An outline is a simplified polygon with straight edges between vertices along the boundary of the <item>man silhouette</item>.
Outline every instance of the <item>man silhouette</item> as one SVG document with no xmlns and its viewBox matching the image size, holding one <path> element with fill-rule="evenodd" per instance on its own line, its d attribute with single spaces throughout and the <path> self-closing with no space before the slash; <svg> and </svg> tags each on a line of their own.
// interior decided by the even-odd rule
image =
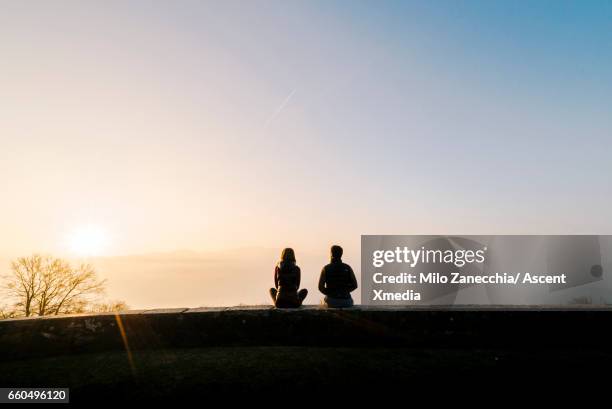
<svg viewBox="0 0 612 409">
<path fill-rule="evenodd" d="M 325 306 L 333 308 L 344 308 L 353 306 L 353 300 L 350 293 L 358 287 L 355 275 L 352 269 L 349 265 L 342 262 L 343 249 L 337 245 L 331 246 L 331 262 L 322 269 L 319 281 L 319 291 L 325 295 L 324 300 Z"/>
</svg>

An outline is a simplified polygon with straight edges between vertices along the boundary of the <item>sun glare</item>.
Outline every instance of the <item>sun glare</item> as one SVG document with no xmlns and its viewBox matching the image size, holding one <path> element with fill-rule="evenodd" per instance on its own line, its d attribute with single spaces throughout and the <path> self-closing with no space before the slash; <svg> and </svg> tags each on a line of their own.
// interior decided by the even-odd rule
<svg viewBox="0 0 612 409">
<path fill-rule="evenodd" d="M 82 226 L 76 229 L 69 235 L 68 242 L 69 250 L 74 254 L 80 256 L 95 256 L 102 255 L 108 246 L 109 242 L 108 234 L 106 230 L 98 226 L 92 225 Z"/>
</svg>

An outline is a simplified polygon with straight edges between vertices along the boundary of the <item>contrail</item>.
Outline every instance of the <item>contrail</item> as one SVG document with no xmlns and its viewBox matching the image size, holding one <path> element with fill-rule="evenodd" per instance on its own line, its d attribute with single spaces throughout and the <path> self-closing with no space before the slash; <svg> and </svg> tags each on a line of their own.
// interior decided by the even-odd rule
<svg viewBox="0 0 612 409">
<path fill-rule="evenodd" d="M 293 89 L 290 93 L 274 112 L 265 123 L 264 129 L 268 128 L 268 127 L 272 121 L 276 118 L 289 102 L 292 97 L 296 91 L 296 89 Z"/>
</svg>

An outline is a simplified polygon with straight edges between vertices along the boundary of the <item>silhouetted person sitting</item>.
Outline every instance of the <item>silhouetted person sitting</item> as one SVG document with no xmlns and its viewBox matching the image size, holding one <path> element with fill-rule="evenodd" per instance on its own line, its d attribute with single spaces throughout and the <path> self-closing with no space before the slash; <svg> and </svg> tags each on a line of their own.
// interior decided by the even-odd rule
<svg viewBox="0 0 612 409">
<path fill-rule="evenodd" d="M 292 248 L 285 248 L 282 252 L 281 259 L 275 268 L 274 278 L 275 288 L 270 288 L 270 294 L 273 300 L 274 305 L 279 308 L 295 308 L 300 306 L 309 292 L 305 289 L 298 291 L 300 285 L 301 275 L 300 269 L 296 264 L 295 254 Z"/>
<path fill-rule="evenodd" d="M 358 287 L 356 278 L 352 268 L 348 265 L 342 262 L 341 258 L 343 254 L 343 249 L 339 246 L 335 245 L 331 247 L 331 263 L 327 265 L 322 269 L 318 286 L 320 291 L 325 295 L 324 301 L 326 306 L 334 308 L 341 308 L 353 306 L 353 300 L 350 293 Z"/>
</svg>

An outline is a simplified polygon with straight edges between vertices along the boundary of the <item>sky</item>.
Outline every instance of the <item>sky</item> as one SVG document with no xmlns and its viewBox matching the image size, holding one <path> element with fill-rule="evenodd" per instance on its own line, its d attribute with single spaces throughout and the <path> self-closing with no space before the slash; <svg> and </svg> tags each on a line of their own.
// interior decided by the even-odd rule
<svg viewBox="0 0 612 409">
<path fill-rule="evenodd" d="M 92 252 L 97 256 L 112 257 L 183 251 L 239 255 L 231 249 L 263 249 L 277 253 L 287 245 L 314 257 L 309 277 L 314 284 L 317 263 L 325 262 L 330 243 L 344 244 L 348 260 L 358 265 L 360 234 L 612 234 L 612 182 L 612 3 L 605 1 L 381 1 L 18 1 L 0 1 L 0 257 L 8 259 L 37 252 L 65 255 Z"/>
</svg>

